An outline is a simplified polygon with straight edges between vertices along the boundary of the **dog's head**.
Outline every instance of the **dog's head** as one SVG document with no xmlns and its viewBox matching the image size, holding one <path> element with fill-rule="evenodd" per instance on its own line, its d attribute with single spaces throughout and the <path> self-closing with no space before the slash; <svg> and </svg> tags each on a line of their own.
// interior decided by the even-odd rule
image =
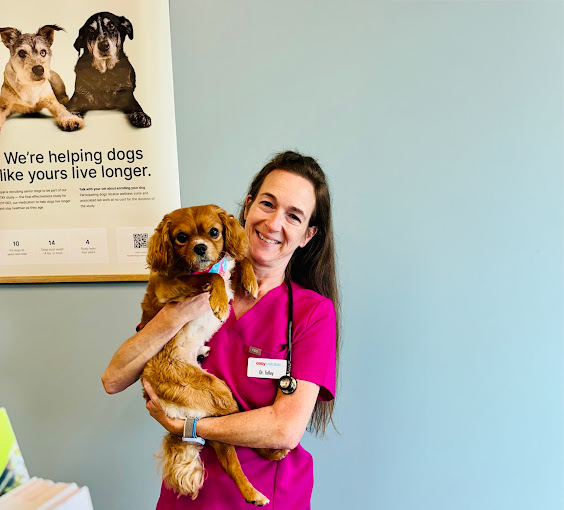
<svg viewBox="0 0 564 510">
<path fill-rule="evenodd" d="M 45 25 L 38 30 L 36 34 L 27 33 L 23 34 L 18 30 L 14 28 L 0 28 L 0 36 L 4 44 L 10 51 L 10 63 L 16 73 L 18 80 L 25 84 L 32 82 L 39 82 L 50 79 L 51 46 L 54 40 L 54 31 L 64 30 L 56 25 Z"/>
<path fill-rule="evenodd" d="M 80 55 L 82 49 L 89 53 L 93 58 L 98 60 L 111 59 L 116 59 L 123 46 L 126 36 L 133 40 L 133 27 L 130 21 L 126 18 L 122 16 L 117 16 L 108 12 L 100 12 L 91 16 L 79 30 L 79 34 L 74 44 L 75 48 Z"/>
<path fill-rule="evenodd" d="M 218 206 L 210 205 L 179 209 L 165 216 L 156 229 L 148 244 L 147 262 L 149 267 L 152 271 L 160 273 L 205 271 L 227 254 L 238 260 L 246 256 L 249 248 L 248 240 L 244 230 L 234 216 L 228 214 Z"/>
</svg>

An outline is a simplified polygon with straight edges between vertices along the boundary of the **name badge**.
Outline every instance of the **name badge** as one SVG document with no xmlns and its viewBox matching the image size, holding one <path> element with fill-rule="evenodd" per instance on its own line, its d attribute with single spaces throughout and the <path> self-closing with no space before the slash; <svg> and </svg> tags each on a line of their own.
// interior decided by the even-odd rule
<svg viewBox="0 0 564 510">
<path fill-rule="evenodd" d="M 287 362 L 286 360 L 259 358 L 248 358 L 247 377 L 260 378 L 278 379 L 285 375 L 286 375 Z"/>
</svg>

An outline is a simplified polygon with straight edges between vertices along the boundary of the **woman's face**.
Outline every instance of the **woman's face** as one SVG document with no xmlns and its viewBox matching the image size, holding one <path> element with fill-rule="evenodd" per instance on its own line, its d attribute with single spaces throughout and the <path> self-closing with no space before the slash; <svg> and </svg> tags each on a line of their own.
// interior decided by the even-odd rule
<svg viewBox="0 0 564 510">
<path fill-rule="evenodd" d="M 251 253 L 255 266 L 275 268 L 284 271 L 295 249 L 306 245 L 317 231 L 316 227 L 307 227 L 315 206 L 315 194 L 313 184 L 306 179 L 293 173 L 282 170 L 275 170 L 268 174 L 254 200 L 249 196 L 246 201 L 245 212 L 245 229 L 250 241 Z"/>
</svg>

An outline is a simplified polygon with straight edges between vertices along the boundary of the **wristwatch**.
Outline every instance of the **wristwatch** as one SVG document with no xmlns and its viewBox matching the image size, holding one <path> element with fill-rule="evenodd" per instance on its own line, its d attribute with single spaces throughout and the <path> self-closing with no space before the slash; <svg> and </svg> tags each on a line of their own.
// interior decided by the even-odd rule
<svg viewBox="0 0 564 510">
<path fill-rule="evenodd" d="M 183 431 L 182 441 L 186 442 L 195 443 L 202 445 L 206 444 L 203 438 L 196 436 L 196 424 L 199 418 L 186 418 Z"/>
</svg>

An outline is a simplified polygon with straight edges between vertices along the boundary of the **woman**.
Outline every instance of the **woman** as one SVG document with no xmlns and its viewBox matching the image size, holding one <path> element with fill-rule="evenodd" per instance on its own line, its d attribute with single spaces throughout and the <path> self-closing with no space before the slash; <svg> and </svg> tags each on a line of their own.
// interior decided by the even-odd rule
<svg viewBox="0 0 564 510">
<path fill-rule="evenodd" d="M 196 435 L 203 438 L 238 445 L 237 453 L 244 472 L 254 486 L 266 496 L 276 510 L 309 510 L 313 481 L 312 457 L 298 444 L 308 424 L 315 433 L 323 435 L 332 415 L 334 399 L 338 347 L 337 320 L 338 300 L 329 190 L 322 170 L 314 159 L 289 151 L 277 155 L 255 177 L 249 189 L 240 217 L 250 241 L 250 256 L 259 286 L 259 299 L 255 300 L 241 289 L 236 292 L 228 320 L 209 342 L 211 353 L 201 366 L 226 381 L 244 412 L 226 416 L 200 419 L 196 424 Z M 106 392 L 120 392 L 138 379 L 146 362 L 168 342 L 184 324 L 209 309 L 208 294 L 203 294 L 176 304 L 166 305 L 145 328 L 125 342 L 117 351 L 102 378 Z M 190 508 L 221 509 L 249 509 L 236 487 L 221 468 L 213 450 L 206 445 L 201 453 L 208 476 L 196 500 L 180 497 L 163 486 L 157 510 Z M 284 394 L 278 388 L 278 380 L 250 377 L 247 373 L 248 357 L 285 359 L 287 351 L 287 329 L 289 298 L 288 280 L 292 281 L 293 327 L 291 375 L 297 379 L 297 388 L 293 394 Z M 183 435 L 185 420 L 167 418 L 152 388 L 144 384 L 150 399 L 146 405 L 151 415 L 169 432 Z M 290 449 L 288 455 L 280 461 L 268 461 L 259 456 L 252 448 Z"/>
</svg>

